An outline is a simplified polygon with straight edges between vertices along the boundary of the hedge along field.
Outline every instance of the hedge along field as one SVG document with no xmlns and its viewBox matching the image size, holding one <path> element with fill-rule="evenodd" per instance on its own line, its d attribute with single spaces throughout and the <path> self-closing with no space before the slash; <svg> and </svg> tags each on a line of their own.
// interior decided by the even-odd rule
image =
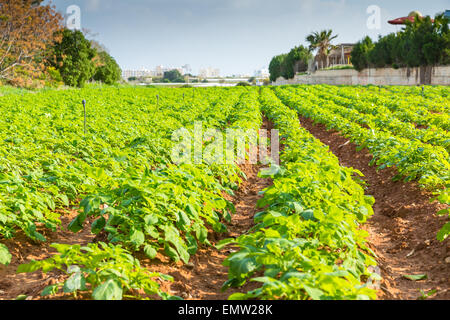
<svg viewBox="0 0 450 320">
<path fill-rule="evenodd" d="M 86 246 L 54 244 L 59 253 L 46 260 L 31 262 L 19 267 L 19 272 L 59 270 L 67 274 L 66 281 L 48 286 L 42 294 L 53 295 L 62 291 L 66 293 L 87 293 L 94 299 L 145 299 L 157 294 L 164 299 L 179 299 L 161 290 L 155 279 L 170 281 L 171 277 L 142 268 L 135 254 L 142 253 L 152 260 L 159 252 L 187 264 L 201 245 L 209 246 L 208 232 L 224 232 L 236 209 L 229 199 L 245 177 L 238 165 L 174 164 L 171 159 L 172 133 L 183 127 L 192 132 L 195 121 L 202 121 L 204 128 L 226 128 L 260 129 L 263 114 L 280 130 L 284 147 L 280 165 L 260 174 L 273 179 L 273 186 L 260 192 L 264 195 L 259 204 L 263 211 L 255 216 L 255 227 L 242 237 L 222 241 L 217 249 L 233 243 L 241 249 L 224 261 L 229 270 L 229 280 L 223 288 L 241 286 L 250 280 L 262 283 L 258 290 L 229 297 L 235 299 L 375 299 L 376 291 L 369 288 L 372 281 L 379 278 L 368 269 L 376 263 L 366 244 L 367 234 L 359 228 L 372 214 L 373 197 L 364 195 L 364 189 L 354 177 L 357 171 L 339 166 L 338 159 L 298 124 L 297 111 L 329 125 L 339 119 L 340 128 L 362 144 L 368 145 L 377 157 L 378 165 L 395 166 L 401 175 L 441 192 L 440 200 L 447 203 L 448 161 L 445 125 L 448 118 L 445 89 L 430 89 L 430 97 L 414 96 L 417 102 L 411 112 L 391 99 L 392 92 L 401 96 L 410 94 L 377 89 L 323 86 L 280 88 L 191 88 L 169 89 L 119 87 L 92 87 L 74 90 L 50 90 L 32 93 L 12 92 L 0 97 L 0 241 L 11 239 L 22 232 L 32 241 L 43 242 L 42 227 L 55 231 L 60 227 L 60 216 L 73 208 L 79 212 L 68 228 L 73 232 L 81 232 L 87 219 L 95 219 L 90 232 L 104 236 L 106 243 L 93 243 Z M 379 115 L 372 104 L 362 105 L 353 97 L 362 93 L 390 110 L 388 115 Z M 429 117 L 435 127 L 423 129 L 427 135 L 403 123 L 416 120 L 417 115 Z M 9 264 L 12 257 L 7 247 L 0 243 L 0 263 Z M 84 135 L 82 99 L 87 101 L 87 127 Z M 439 236 L 444 239 L 448 234 L 445 227 Z M 410 155 L 416 146 L 424 151 Z M 323 103 L 334 95 L 334 102 Z M 394 154 L 400 145 L 402 154 Z M 367 132 L 359 123 L 370 127 Z M 344 106 L 352 98 L 353 105 Z"/>
</svg>

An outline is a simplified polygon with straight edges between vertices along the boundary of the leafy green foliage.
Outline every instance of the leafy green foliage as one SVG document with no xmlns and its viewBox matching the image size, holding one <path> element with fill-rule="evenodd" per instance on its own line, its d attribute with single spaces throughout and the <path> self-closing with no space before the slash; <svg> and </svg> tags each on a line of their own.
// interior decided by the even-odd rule
<svg viewBox="0 0 450 320">
<path fill-rule="evenodd" d="M 8 250 L 8 249 L 5 245 L 0 243 L 0 264 L 7 265 L 11 262 L 11 259 L 12 257 Z"/>
<path fill-rule="evenodd" d="M 450 222 L 447 222 L 439 232 L 438 231 L 437 239 L 442 242 L 447 239 L 450 234 Z M 450 207 L 450 196 L 448 192 L 448 190 L 444 190 L 439 196 L 437 200 L 443 204 L 445 204 Z M 444 215 L 448 215 L 450 219 L 450 208 L 449 208 L 442 210 L 436 214 L 443 216 Z"/>
<path fill-rule="evenodd" d="M 336 105 L 333 100 L 320 98 L 304 86 L 276 88 L 275 92 L 281 100 L 304 116 L 326 125 L 328 129 L 334 129 L 340 132 L 361 148 L 367 148 L 373 157 L 370 165 L 378 165 L 380 169 L 395 166 L 398 172 L 396 180 L 404 179 L 408 181 L 417 180 L 424 187 L 433 192 L 448 187 L 450 167 L 448 152 L 442 146 L 433 146 L 415 139 L 410 139 L 399 136 L 388 130 L 382 125 L 367 128 L 370 122 L 363 123 L 361 118 L 370 118 L 370 116 L 358 114 L 349 108 Z"/>
<path fill-rule="evenodd" d="M 10 239 L 19 228 L 31 239 L 38 242 L 45 240 L 38 226 L 54 230 L 60 226 L 59 214 L 70 209 L 81 209 L 79 216 L 70 223 L 69 229 L 76 233 L 84 229 L 87 216 L 95 216 L 96 220 L 92 225 L 92 233 L 105 232 L 112 243 L 121 242 L 133 250 L 142 250 L 153 259 L 158 252 L 168 254 L 172 259 L 188 261 L 190 255 L 195 253 L 199 244 L 209 245 L 207 225 L 217 231 L 225 231 L 223 223 L 229 216 L 232 209 L 231 203 L 223 199 L 223 192 L 231 194 L 240 181 L 240 169 L 235 165 L 224 166 L 203 164 L 174 166 L 171 159 L 172 133 L 182 127 L 192 130 L 196 121 L 203 121 L 205 126 L 222 129 L 235 124 L 243 128 L 257 128 L 261 121 L 258 108 L 254 108 L 257 101 L 257 91 L 243 88 L 213 88 L 197 89 L 194 97 L 192 89 L 119 88 L 90 86 L 82 90 L 44 91 L 33 93 L 11 94 L 0 97 L 0 107 L 3 116 L 0 122 L 0 154 L 4 160 L 0 165 L 0 237 Z M 87 100 L 88 118 L 87 136 L 83 136 L 83 99 Z M 157 93 L 161 99 L 157 105 Z"/>
<path fill-rule="evenodd" d="M 96 68 L 94 76 L 93 74 L 93 79 L 109 85 L 113 84 L 120 80 L 122 72 L 119 66 L 114 58 L 110 56 L 107 52 L 103 51 L 97 54 L 100 60 L 100 65 Z"/>
<path fill-rule="evenodd" d="M 288 54 L 284 54 L 276 56 L 272 59 L 269 66 L 270 78 L 271 81 L 276 81 L 277 78 L 281 76 L 287 79 L 294 78 L 296 72 L 302 72 L 307 70 L 308 65 L 308 61 L 312 58 L 312 54 L 307 48 L 302 45 L 298 46 L 299 47 L 294 47 Z"/>
<path fill-rule="evenodd" d="M 163 80 L 167 80 L 169 82 L 179 83 L 183 83 L 185 82 L 184 78 L 180 72 L 176 69 L 172 70 L 171 70 L 164 72 Z"/>
<path fill-rule="evenodd" d="M 49 55 L 48 63 L 59 71 L 63 80 L 66 85 L 77 87 L 83 87 L 88 80 L 95 74 L 95 66 L 93 60 L 96 54 L 96 50 L 91 47 L 90 41 L 86 39 L 82 32 L 77 30 L 72 31 L 72 30 L 65 29 L 62 33 L 62 41 L 54 43 L 54 44 Z"/>
<path fill-rule="evenodd" d="M 280 135 L 285 138 L 285 146 L 282 158 L 283 166 L 259 173 L 273 179 L 273 186 L 264 190 L 264 196 L 257 205 L 265 210 L 255 216 L 256 227 L 252 233 L 219 244 L 219 248 L 230 243 L 235 243 L 240 247 L 239 251 L 230 255 L 224 263 L 229 269 L 229 279 L 222 288 L 241 286 L 249 280 L 261 283 L 262 287 L 246 294 L 234 294 L 230 299 L 363 299 L 375 298 L 375 292 L 361 283 L 364 276 L 372 276 L 366 267 L 376 263 L 365 245 L 366 233 L 359 229 L 359 224 L 364 222 L 372 213 L 373 198 L 365 196 L 363 188 L 351 177 L 360 173 L 352 169 L 340 167 L 338 159 L 329 153 L 326 147 L 305 130 L 300 127 L 296 112 L 281 103 L 270 89 L 261 89 L 261 106 L 264 112 L 280 131 Z M 263 277 L 254 277 L 255 272 L 265 271 Z"/>
<path fill-rule="evenodd" d="M 374 47 L 374 45 L 370 37 L 366 36 L 364 39 L 356 43 L 351 53 L 351 62 L 356 70 L 360 71 L 368 67 L 369 65 L 369 54 Z"/>
<path fill-rule="evenodd" d="M 374 45 L 368 36 L 356 45 L 352 52 L 352 62 L 356 70 L 361 70 L 371 66 L 379 68 L 391 66 L 396 67 L 417 67 L 422 66 L 445 65 L 450 63 L 450 35 L 449 22 L 442 13 L 435 17 L 434 21 L 429 17 L 416 17 L 414 22 L 406 21 L 407 25 L 403 28 L 401 32 L 393 33 L 380 38 Z"/>
<path fill-rule="evenodd" d="M 153 293 L 170 299 L 155 286 L 154 278 L 166 278 L 144 270 L 129 254 L 138 250 L 152 259 L 163 253 L 175 261 L 188 262 L 201 245 L 209 245 L 208 229 L 223 233 L 234 211 L 233 204 L 224 198 L 224 194 L 233 195 L 243 176 L 237 165 L 214 165 L 208 157 L 197 163 L 175 165 L 171 158 L 172 132 L 183 127 L 192 133 L 195 121 L 202 121 L 204 127 L 224 130 L 228 128 L 256 129 L 261 127 L 261 108 L 280 131 L 284 145 L 281 165 L 259 173 L 273 180 L 273 185 L 266 190 L 258 205 L 264 210 L 255 216 L 256 227 L 238 239 L 230 239 L 217 244 L 218 250 L 233 243 L 241 249 L 226 260 L 230 277 L 224 288 L 241 285 L 254 280 L 262 285 L 256 290 L 245 294 L 231 295 L 231 299 L 370 299 L 376 297 L 365 281 L 369 277 L 376 278 L 367 269 L 376 262 L 365 244 L 367 234 L 359 228 L 372 214 L 373 199 L 364 195 L 356 170 L 340 167 L 337 158 L 329 153 L 327 148 L 298 125 L 297 112 L 342 132 L 358 145 L 369 149 L 380 169 L 394 165 L 399 171 L 398 178 L 417 179 L 422 186 L 441 194 L 438 200 L 448 204 L 448 129 L 450 125 L 447 87 L 426 87 L 423 93 L 420 88 L 300 86 L 260 89 L 249 87 L 191 89 L 99 87 L 89 86 L 81 90 L 22 92 L 9 92 L 0 98 L 0 156 L 6 160 L 0 163 L 0 237 L 10 239 L 19 228 L 33 241 L 45 241 L 41 228 L 55 230 L 60 226 L 59 214 L 68 210 L 79 210 L 79 214 L 68 226 L 72 232 L 84 230 L 89 217 L 92 234 L 104 234 L 110 244 L 90 245 L 86 247 L 55 245 L 60 253 L 49 259 L 19 267 L 22 272 L 61 270 L 67 275 L 65 281 L 46 288 L 43 294 L 52 295 L 62 292 L 76 294 L 90 293 L 94 299 L 146 298 Z M 80 103 L 84 98 L 88 103 L 87 135 L 83 134 L 82 107 Z M 0 264 L 10 264 L 11 255 L 5 246 L 0 244 Z M 441 241 L 449 235 L 448 224 L 438 236 Z M 200 146 L 208 148 L 208 141 Z"/>
<path fill-rule="evenodd" d="M 28 264 L 20 265 L 17 273 L 29 273 L 41 270 L 46 273 L 56 269 L 65 273 L 69 277 L 62 283 L 56 283 L 45 288 L 42 292 L 41 296 L 55 295 L 61 292 L 66 293 L 71 293 L 76 297 L 78 293 L 92 292 L 92 298 L 96 300 L 121 300 L 125 297 L 132 299 L 147 299 L 151 296 L 158 295 L 164 299 L 171 299 L 175 298 L 160 290 L 157 280 L 174 281 L 171 277 L 158 273 L 152 273 L 141 267 L 139 261 L 131 256 L 131 254 L 120 246 L 108 245 L 100 243 L 86 246 L 54 244 L 52 245 L 59 253 L 46 260 L 38 261 L 33 261 Z"/>
<path fill-rule="evenodd" d="M 330 89 L 334 92 L 331 96 L 323 92 L 331 86 L 320 86 L 320 92 L 313 87 L 296 86 L 275 89 L 276 94 L 288 105 L 303 115 L 325 125 L 330 129 L 338 130 L 361 148 L 367 148 L 373 156 L 372 165 L 376 164 L 380 170 L 395 166 L 398 172 L 397 180 L 403 179 L 407 181 L 418 180 L 421 186 L 431 191 L 441 194 L 438 199 L 441 203 L 449 204 L 448 195 L 450 165 L 448 152 L 449 144 L 448 133 L 442 128 L 448 128 L 449 119 L 448 112 L 437 117 L 429 113 L 428 108 L 443 111 L 449 111 L 448 102 L 431 107 L 428 101 L 425 106 L 414 106 L 413 101 L 421 99 L 417 98 L 410 99 L 403 107 L 399 100 L 399 95 L 394 95 L 395 103 L 383 100 L 383 95 L 377 94 L 375 99 L 371 94 L 360 93 L 352 95 L 353 88 Z M 397 117 L 407 120 L 422 118 L 430 128 L 426 130 L 417 130 L 413 125 L 398 121 Z M 438 239 L 443 242 L 450 233 L 450 223 L 447 223 L 438 234 Z M 448 209 L 437 213 L 443 215 L 449 213 Z M 352 97 L 352 100 L 339 98 L 339 96 Z M 375 101 L 377 108 L 369 101 Z M 368 102 L 355 102 L 359 100 Z M 388 116 L 392 112 L 393 116 Z M 435 123 L 436 127 L 431 126 Z"/>
<path fill-rule="evenodd" d="M 274 81 L 285 73 L 285 61 L 287 57 L 287 54 L 284 54 L 273 57 L 269 65 L 270 79 L 272 81 Z"/>
</svg>

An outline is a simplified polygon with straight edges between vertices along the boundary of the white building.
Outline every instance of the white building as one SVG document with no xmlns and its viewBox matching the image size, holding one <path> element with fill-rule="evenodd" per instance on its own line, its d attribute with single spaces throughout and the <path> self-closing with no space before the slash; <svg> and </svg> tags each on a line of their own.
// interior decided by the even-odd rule
<svg viewBox="0 0 450 320">
<path fill-rule="evenodd" d="M 186 65 L 180 68 L 175 68 L 165 67 L 162 65 L 158 65 L 160 66 L 156 66 L 154 70 L 150 70 L 143 68 L 140 70 L 123 70 L 122 75 L 123 79 L 127 80 L 131 77 L 141 78 L 152 77 L 162 77 L 164 76 L 164 72 L 172 70 L 177 70 L 183 75 L 184 75 L 191 72 L 191 69 L 189 65 Z"/>
<path fill-rule="evenodd" d="M 148 70 L 143 68 L 144 69 L 138 70 L 123 70 L 122 75 L 123 79 L 127 80 L 128 79 L 131 77 L 141 78 L 144 77 L 150 77 L 154 76 L 152 71 Z"/>
<path fill-rule="evenodd" d="M 269 70 L 266 68 L 262 68 L 260 69 L 255 71 L 254 73 L 254 77 L 259 78 L 269 78 L 270 76 Z"/>
<path fill-rule="evenodd" d="M 220 77 L 220 69 L 209 67 L 207 68 L 201 68 L 199 71 L 199 77 L 204 78 L 211 78 Z"/>
<path fill-rule="evenodd" d="M 156 77 L 161 77 L 163 76 L 165 71 L 167 71 L 167 69 L 163 67 L 165 66 L 160 65 L 155 67 L 154 73 Z"/>
<path fill-rule="evenodd" d="M 181 67 L 182 69 L 182 75 L 190 74 L 192 73 L 192 69 L 190 65 L 188 64 L 185 65 Z"/>
</svg>

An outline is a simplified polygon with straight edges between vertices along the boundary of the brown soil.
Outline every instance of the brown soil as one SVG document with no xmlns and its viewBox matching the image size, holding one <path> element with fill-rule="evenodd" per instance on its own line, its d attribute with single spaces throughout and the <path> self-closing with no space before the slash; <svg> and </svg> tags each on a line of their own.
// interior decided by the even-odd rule
<svg viewBox="0 0 450 320">
<path fill-rule="evenodd" d="M 75 234 L 67 229 L 68 224 L 77 216 L 78 212 L 73 211 L 68 215 L 61 217 L 62 227 L 55 232 L 45 229 L 39 230 L 47 239 L 47 243 L 34 243 L 27 238 L 23 233 L 19 232 L 12 240 L 2 241 L 8 248 L 12 256 L 12 261 L 10 265 L 6 266 L 0 265 L 0 300 L 13 300 L 20 295 L 24 295 L 28 296 L 27 300 L 39 299 L 41 291 L 47 286 L 59 282 L 66 276 L 59 272 L 49 272 L 47 275 L 40 272 L 21 274 L 16 273 L 17 267 L 21 264 L 28 263 L 32 260 L 43 260 L 48 258 L 53 254 L 58 252 L 49 246 L 53 243 L 66 244 L 76 244 L 85 245 L 93 241 L 95 236 L 90 233 L 91 226 L 90 225 L 91 221 L 87 221 L 84 229 L 79 233 Z"/>
<path fill-rule="evenodd" d="M 221 293 L 221 287 L 228 279 L 228 269 L 221 264 L 229 254 L 238 251 L 237 247 L 229 246 L 220 251 L 212 247 L 203 246 L 187 265 L 171 263 L 166 256 L 159 255 L 155 261 L 144 260 L 142 261 L 150 270 L 170 275 L 174 278 L 174 283 L 161 283 L 162 287 L 165 291 L 188 300 L 226 300 L 231 294 L 239 292 L 244 293 L 257 288 L 258 284 L 254 282 L 250 282 L 240 288 L 231 288 Z M 228 230 L 227 234 L 218 234 L 210 231 L 209 241 L 214 245 L 224 239 L 231 238 L 236 238 L 248 232 L 254 225 L 253 217 L 258 211 L 257 202 L 261 197 L 260 192 L 272 184 L 272 180 L 257 177 L 262 165 L 245 164 L 240 166 L 247 178 L 241 185 L 234 198 L 224 194 L 225 198 L 233 202 L 237 211 L 232 217 L 232 222 L 227 225 Z M 263 129 L 269 130 L 273 129 L 273 124 L 264 118 Z"/>
<path fill-rule="evenodd" d="M 196 255 L 191 258 L 190 264 L 187 265 L 171 263 L 167 257 L 163 256 L 158 256 L 159 262 L 142 260 L 152 271 L 160 272 L 174 277 L 174 283 L 163 283 L 162 288 L 173 295 L 177 295 L 189 300 L 225 300 L 232 294 L 238 292 L 246 292 L 257 288 L 257 284 L 253 283 L 249 283 L 243 287 L 238 289 L 233 288 L 221 293 L 221 287 L 228 279 L 228 269 L 221 264 L 230 253 L 234 252 L 238 249 L 234 247 L 228 247 L 219 252 L 213 247 L 209 247 L 203 246 Z M 216 244 L 221 240 L 232 237 L 238 237 L 248 231 L 254 226 L 253 217 L 257 211 L 256 207 L 256 203 L 260 197 L 259 192 L 271 185 L 271 180 L 259 178 L 257 175 L 260 167 L 252 165 L 243 165 L 241 168 L 247 176 L 248 180 L 244 181 L 233 200 L 237 212 L 233 216 L 231 224 L 228 225 L 228 234 L 222 234 L 210 233 L 209 239 L 212 244 Z"/>
<path fill-rule="evenodd" d="M 377 172 L 376 167 L 368 165 L 372 158 L 367 149 L 358 152 L 355 145 L 334 131 L 328 131 L 324 125 L 314 125 L 310 119 L 300 117 L 301 124 L 323 143 L 329 146 L 331 151 L 339 158 L 341 165 L 357 169 L 363 173 L 367 186 L 366 194 L 374 196 L 376 200 L 374 207 L 375 214 L 364 227 L 370 234 L 369 245 L 376 254 L 378 263 L 383 278 L 379 295 L 379 299 L 393 299 L 410 300 L 419 298 L 422 290 L 427 293 L 433 290 L 437 290 L 436 294 L 432 295 L 430 299 L 450 299 L 450 243 L 448 239 L 442 243 L 436 239 L 436 234 L 446 222 L 446 217 L 438 217 L 435 213 L 446 207 L 436 202 L 430 203 L 432 195 L 420 189 L 416 183 L 395 182 L 391 180 L 396 174 L 394 169 L 390 168 Z M 403 275 L 417 275 L 425 273 L 429 279 L 421 281 L 413 281 L 405 279 Z"/>
</svg>

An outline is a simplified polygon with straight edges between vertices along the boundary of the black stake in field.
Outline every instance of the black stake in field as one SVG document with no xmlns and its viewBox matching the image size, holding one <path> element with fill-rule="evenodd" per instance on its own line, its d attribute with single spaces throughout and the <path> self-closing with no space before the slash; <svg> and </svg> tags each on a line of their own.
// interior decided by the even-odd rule
<svg viewBox="0 0 450 320">
<path fill-rule="evenodd" d="M 86 126 L 87 122 L 86 109 L 86 100 L 83 100 L 82 103 L 83 103 L 84 111 L 84 136 L 86 136 Z"/>
</svg>

